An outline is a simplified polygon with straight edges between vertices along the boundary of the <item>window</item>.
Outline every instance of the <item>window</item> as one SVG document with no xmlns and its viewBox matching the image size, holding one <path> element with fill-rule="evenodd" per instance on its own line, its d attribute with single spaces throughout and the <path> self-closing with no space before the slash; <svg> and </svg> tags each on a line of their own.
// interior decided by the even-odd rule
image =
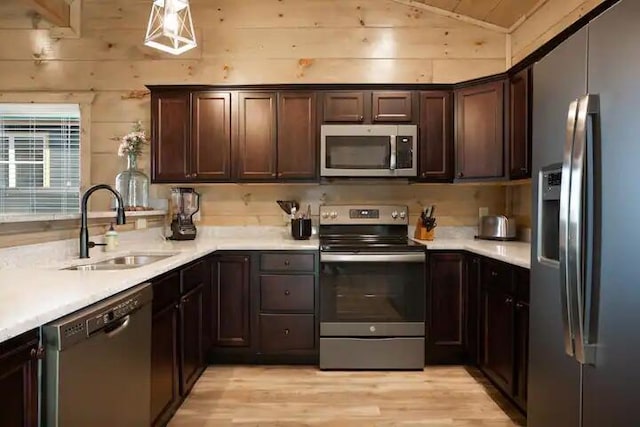
<svg viewBox="0 0 640 427">
<path fill-rule="evenodd" d="M 77 213 L 79 209 L 80 185 L 80 110 L 78 104 L 0 104 L 0 214 L 34 214 Z"/>
</svg>

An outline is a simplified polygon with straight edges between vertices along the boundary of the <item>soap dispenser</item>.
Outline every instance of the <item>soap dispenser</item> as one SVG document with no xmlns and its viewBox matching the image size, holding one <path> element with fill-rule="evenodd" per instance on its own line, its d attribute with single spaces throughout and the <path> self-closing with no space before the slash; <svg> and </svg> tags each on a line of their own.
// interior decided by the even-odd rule
<svg viewBox="0 0 640 427">
<path fill-rule="evenodd" d="M 105 248 L 105 252 L 112 252 L 117 250 L 119 242 L 118 241 L 118 234 L 114 227 L 112 222 L 109 229 L 106 233 L 104 238 Z"/>
</svg>

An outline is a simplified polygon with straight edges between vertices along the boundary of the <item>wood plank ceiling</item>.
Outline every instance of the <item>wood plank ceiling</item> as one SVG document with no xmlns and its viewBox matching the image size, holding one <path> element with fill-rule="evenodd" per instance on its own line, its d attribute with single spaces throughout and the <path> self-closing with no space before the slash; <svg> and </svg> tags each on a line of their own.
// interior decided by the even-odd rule
<svg viewBox="0 0 640 427">
<path fill-rule="evenodd" d="M 424 4 L 451 12 L 466 16 L 502 27 L 509 28 L 513 25 L 523 16 L 537 5 L 541 0 L 414 0 Z"/>
</svg>

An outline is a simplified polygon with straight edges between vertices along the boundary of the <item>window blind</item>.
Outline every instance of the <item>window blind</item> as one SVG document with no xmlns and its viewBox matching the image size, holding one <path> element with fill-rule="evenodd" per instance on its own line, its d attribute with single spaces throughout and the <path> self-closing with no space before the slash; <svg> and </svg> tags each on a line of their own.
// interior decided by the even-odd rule
<svg viewBox="0 0 640 427">
<path fill-rule="evenodd" d="M 80 185 L 80 110 L 78 104 L 14 104 L 0 103 L 0 214 L 36 214 L 77 213 L 79 209 Z"/>
</svg>

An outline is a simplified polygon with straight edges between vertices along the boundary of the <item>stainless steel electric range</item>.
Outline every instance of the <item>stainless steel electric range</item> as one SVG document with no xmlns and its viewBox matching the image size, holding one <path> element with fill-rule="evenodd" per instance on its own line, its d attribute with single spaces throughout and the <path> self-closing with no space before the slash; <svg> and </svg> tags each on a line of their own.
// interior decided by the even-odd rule
<svg viewBox="0 0 640 427">
<path fill-rule="evenodd" d="M 426 253 L 424 247 L 408 239 L 408 206 L 362 206 L 328 205 L 320 207 L 320 299 L 320 369 L 423 369 L 425 341 L 425 274 Z"/>
</svg>

